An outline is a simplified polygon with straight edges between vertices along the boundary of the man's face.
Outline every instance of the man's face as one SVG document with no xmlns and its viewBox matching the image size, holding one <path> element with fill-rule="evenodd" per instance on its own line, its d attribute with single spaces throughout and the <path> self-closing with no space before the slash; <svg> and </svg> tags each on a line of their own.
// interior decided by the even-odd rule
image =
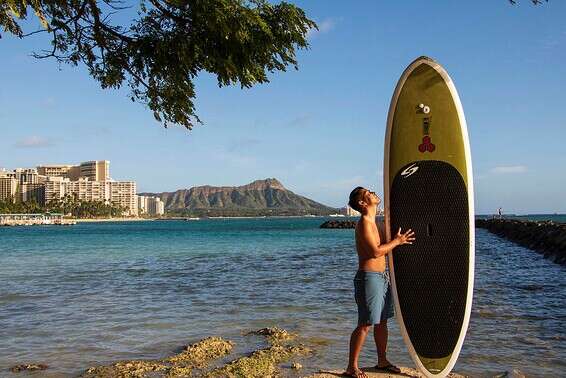
<svg viewBox="0 0 566 378">
<path fill-rule="evenodd" d="M 378 206 L 377 205 L 381 202 L 381 199 L 377 196 L 375 192 L 365 189 L 365 192 L 363 196 L 364 200 L 369 206 L 374 205 Z"/>
</svg>

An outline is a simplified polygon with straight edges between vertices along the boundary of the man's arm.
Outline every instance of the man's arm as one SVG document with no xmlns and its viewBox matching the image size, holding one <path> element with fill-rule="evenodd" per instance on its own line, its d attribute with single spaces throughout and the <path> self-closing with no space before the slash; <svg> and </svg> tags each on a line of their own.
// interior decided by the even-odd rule
<svg viewBox="0 0 566 378">
<path fill-rule="evenodd" d="M 411 244 L 414 240 L 414 233 L 410 229 L 402 235 L 400 228 L 395 238 L 390 242 L 383 244 L 379 244 L 378 240 L 372 228 L 373 228 L 371 224 L 367 222 L 362 222 L 362 229 L 361 240 L 367 248 L 373 258 L 384 256 L 398 246 L 404 244 Z"/>
</svg>

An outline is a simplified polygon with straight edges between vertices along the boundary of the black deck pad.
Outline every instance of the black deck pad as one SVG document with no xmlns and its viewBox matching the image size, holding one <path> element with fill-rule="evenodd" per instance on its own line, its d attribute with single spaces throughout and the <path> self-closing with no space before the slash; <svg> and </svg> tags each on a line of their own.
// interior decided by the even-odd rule
<svg viewBox="0 0 566 378">
<path fill-rule="evenodd" d="M 469 214 L 468 195 L 465 183 L 459 172 L 450 164 L 439 161 L 416 161 L 402 168 L 393 180 L 390 193 L 390 219 L 392 238 L 396 234 L 399 227 L 404 231 L 411 227 L 415 232 L 416 241 L 411 245 L 404 245 L 394 249 L 393 256 L 395 280 L 403 321 L 412 344 L 419 355 L 428 358 L 444 358 L 452 353 L 459 337 L 464 319 L 468 285 L 469 263 Z M 418 169 L 409 169 L 414 164 Z"/>
</svg>

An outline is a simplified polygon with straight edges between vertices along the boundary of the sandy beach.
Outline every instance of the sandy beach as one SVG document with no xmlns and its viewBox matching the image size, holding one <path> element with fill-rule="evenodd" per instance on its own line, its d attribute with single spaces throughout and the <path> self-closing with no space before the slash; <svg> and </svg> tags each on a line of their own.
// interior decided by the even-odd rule
<svg viewBox="0 0 566 378">
<path fill-rule="evenodd" d="M 406 377 L 413 377 L 424 378 L 425 376 L 416 370 L 412 368 L 406 367 L 399 367 L 402 373 L 398 374 L 388 373 L 382 372 L 372 367 L 362 367 L 362 369 L 366 374 L 370 378 L 383 378 Z M 306 378 L 326 378 L 347 377 L 342 370 L 336 370 L 334 371 L 322 371 L 309 376 Z M 447 377 L 456 378 L 462 378 L 466 376 L 454 373 L 450 373 Z"/>
</svg>

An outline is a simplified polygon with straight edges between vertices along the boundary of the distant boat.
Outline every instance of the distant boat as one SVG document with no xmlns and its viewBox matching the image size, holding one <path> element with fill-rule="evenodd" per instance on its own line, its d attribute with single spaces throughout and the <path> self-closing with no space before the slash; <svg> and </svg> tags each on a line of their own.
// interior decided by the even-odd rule
<svg viewBox="0 0 566 378">
<path fill-rule="evenodd" d="M 341 214 L 330 214 L 329 217 L 345 217 L 345 215 Z"/>
<path fill-rule="evenodd" d="M 183 219 L 186 221 L 193 221 L 200 220 L 200 218 L 198 217 L 190 217 Z"/>
</svg>

